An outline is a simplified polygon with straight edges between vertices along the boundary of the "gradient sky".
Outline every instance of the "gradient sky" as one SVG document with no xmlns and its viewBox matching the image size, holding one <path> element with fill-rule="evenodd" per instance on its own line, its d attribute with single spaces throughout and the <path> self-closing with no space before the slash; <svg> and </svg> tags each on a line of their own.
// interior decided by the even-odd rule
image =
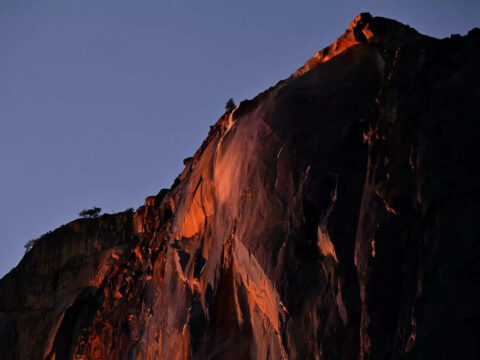
<svg viewBox="0 0 480 360">
<path fill-rule="evenodd" d="M 421 1 L 376 1 L 242 0 L 0 0 L 0 277 L 17 264 L 24 252 L 25 242 L 76 218 L 79 210 L 98 205 L 108 213 L 142 205 L 144 198 L 170 185 L 183 167 L 182 160 L 194 153 L 212 125 L 223 112 L 226 100 L 231 96 L 237 101 L 254 96 L 296 70 L 312 55 L 335 40 L 359 12 L 368 11 L 373 14 L 397 19 L 430 36 L 445 37 L 455 33 L 465 34 L 471 28 L 480 26 L 480 0 Z"/>
</svg>

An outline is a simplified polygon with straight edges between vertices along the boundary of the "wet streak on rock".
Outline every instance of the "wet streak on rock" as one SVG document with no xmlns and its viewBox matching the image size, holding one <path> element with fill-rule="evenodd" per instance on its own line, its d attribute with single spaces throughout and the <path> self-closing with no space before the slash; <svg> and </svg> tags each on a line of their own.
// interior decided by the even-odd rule
<svg viewBox="0 0 480 360">
<path fill-rule="evenodd" d="M 480 30 L 438 41 L 395 21 L 361 13 L 332 45 L 318 52 L 291 76 L 225 114 L 213 126 L 197 152 L 185 161 L 185 168 L 170 188 L 148 198 L 136 211 L 76 220 L 41 238 L 18 265 L 0 281 L 0 353 L 8 359 L 76 358 L 99 359 L 480 359 L 479 261 L 480 215 Z"/>
</svg>

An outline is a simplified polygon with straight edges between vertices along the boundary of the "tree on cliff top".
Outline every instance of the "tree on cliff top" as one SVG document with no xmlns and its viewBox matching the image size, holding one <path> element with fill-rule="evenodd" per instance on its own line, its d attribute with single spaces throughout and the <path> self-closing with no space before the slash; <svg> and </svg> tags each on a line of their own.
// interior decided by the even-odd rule
<svg viewBox="0 0 480 360">
<path fill-rule="evenodd" d="M 235 102 L 234 102 L 233 98 L 232 98 L 228 99 L 228 100 L 225 106 L 226 113 L 227 112 L 229 112 L 234 110 L 236 106 Z"/>
<path fill-rule="evenodd" d="M 102 209 L 99 207 L 94 207 L 90 209 L 85 209 L 80 212 L 79 215 L 80 217 L 87 218 L 97 218 L 99 215 Z"/>
<path fill-rule="evenodd" d="M 29 252 L 38 241 L 38 239 L 33 239 L 28 241 L 27 241 L 25 245 L 24 244 L 25 252 L 25 253 Z"/>
<path fill-rule="evenodd" d="M 25 254 L 31 250 L 40 240 L 45 238 L 51 235 L 53 231 L 49 231 L 39 237 L 34 239 L 32 239 L 26 242 L 24 246 L 25 250 Z"/>
</svg>

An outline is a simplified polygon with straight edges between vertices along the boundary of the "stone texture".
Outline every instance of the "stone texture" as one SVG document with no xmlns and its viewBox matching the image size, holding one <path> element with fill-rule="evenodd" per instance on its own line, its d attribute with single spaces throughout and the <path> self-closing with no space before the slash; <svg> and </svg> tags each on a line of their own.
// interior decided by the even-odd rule
<svg viewBox="0 0 480 360">
<path fill-rule="evenodd" d="M 360 14 L 334 44 L 318 53 L 292 76 L 221 117 L 171 188 L 149 197 L 137 211 L 73 221 L 42 238 L 0 282 L 0 353 L 7 359 L 420 359 L 480 359 L 480 178 L 480 30 L 474 29 L 466 36 L 439 40 L 421 35 L 409 27 L 392 20 Z"/>
</svg>

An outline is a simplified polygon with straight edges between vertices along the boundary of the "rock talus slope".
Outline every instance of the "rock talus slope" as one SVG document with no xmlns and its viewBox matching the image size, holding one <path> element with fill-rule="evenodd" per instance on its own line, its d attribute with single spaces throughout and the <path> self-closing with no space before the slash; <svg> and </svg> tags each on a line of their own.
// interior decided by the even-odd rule
<svg viewBox="0 0 480 360">
<path fill-rule="evenodd" d="M 480 30 L 441 40 L 427 37 L 399 22 L 360 14 L 336 42 L 318 53 L 290 77 L 226 114 L 211 129 L 209 135 L 170 189 L 149 197 L 137 211 L 76 220 L 46 235 L 0 283 L 0 352 L 5 359 L 472 359 L 480 358 L 480 66 Z"/>
</svg>

